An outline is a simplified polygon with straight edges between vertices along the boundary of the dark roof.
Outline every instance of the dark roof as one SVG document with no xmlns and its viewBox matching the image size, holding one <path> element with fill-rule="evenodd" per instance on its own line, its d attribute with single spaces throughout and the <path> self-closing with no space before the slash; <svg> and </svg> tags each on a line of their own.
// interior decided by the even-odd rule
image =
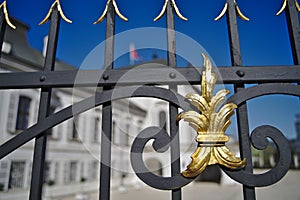
<svg viewBox="0 0 300 200">
<path fill-rule="evenodd" d="M 12 19 L 12 23 L 17 27 L 15 30 L 8 26 L 6 28 L 5 32 L 4 41 L 10 44 L 12 49 L 10 53 L 8 54 L 3 54 L 3 58 L 9 59 L 27 66 L 32 68 L 34 70 L 40 70 L 43 68 L 45 59 L 42 53 L 42 52 L 31 47 L 28 41 L 27 34 L 30 28 L 29 26 L 23 23 L 16 19 Z M 74 67 L 66 63 L 56 60 L 55 69 L 58 70 L 70 70 L 74 69 Z M 17 68 L 14 69 L 18 70 Z M 13 67 L 15 66 L 10 66 Z"/>
</svg>

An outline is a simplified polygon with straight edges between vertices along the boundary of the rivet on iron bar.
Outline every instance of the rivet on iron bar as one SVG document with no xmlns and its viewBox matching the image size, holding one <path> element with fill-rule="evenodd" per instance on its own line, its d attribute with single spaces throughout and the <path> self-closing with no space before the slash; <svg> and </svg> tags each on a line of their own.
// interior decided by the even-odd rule
<svg viewBox="0 0 300 200">
<path fill-rule="evenodd" d="M 240 70 L 236 71 L 236 74 L 240 77 L 244 77 L 245 76 L 245 72 Z"/>
</svg>

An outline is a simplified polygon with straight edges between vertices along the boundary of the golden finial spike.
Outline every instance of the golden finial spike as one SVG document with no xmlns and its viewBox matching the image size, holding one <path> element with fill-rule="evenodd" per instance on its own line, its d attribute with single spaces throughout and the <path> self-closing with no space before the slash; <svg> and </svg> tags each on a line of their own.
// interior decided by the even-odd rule
<svg viewBox="0 0 300 200">
<path fill-rule="evenodd" d="M 104 10 L 100 17 L 98 18 L 99 19 L 92 24 L 96 24 L 95 25 L 103 21 L 107 13 L 110 2 L 112 1 L 114 9 L 115 9 L 116 13 L 122 20 L 127 21 L 129 20 L 123 15 L 121 13 L 118 8 L 117 4 L 116 4 L 115 0 L 108 0 L 107 2 Z"/>
<path fill-rule="evenodd" d="M 72 23 L 72 21 L 67 18 L 64 14 L 59 0 L 55 0 L 55 1 L 51 6 L 46 16 L 39 24 L 39 25 L 43 25 L 44 24 L 50 20 L 51 13 L 53 12 L 53 8 L 54 8 L 56 4 L 57 6 L 58 12 L 59 12 L 63 20 L 67 22 L 68 23 Z"/>
<path fill-rule="evenodd" d="M 175 12 L 180 19 L 187 21 L 188 19 L 181 14 L 176 4 L 175 0 L 171 0 L 171 4 L 173 7 L 175 11 Z M 165 0 L 163 7 L 160 13 L 159 14 L 154 20 L 155 21 L 159 20 L 163 15 L 165 13 L 167 6 L 169 0 Z"/>
<path fill-rule="evenodd" d="M 0 6 L 0 8 L 4 9 L 3 10 L 6 22 L 12 29 L 16 29 L 16 25 L 15 27 L 11 22 L 9 18 L 8 11 L 7 7 L 6 0 L 4 1 L 3 2 Z"/>
<path fill-rule="evenodd" d="M 234 1 L 234 3 L 237 14 L 237 16 L 241 18 L 242 20 L 249 21 L 250 19 L 248 18 L 242 13 L 235 0 Z M 214 20 L 217 21 L 225 15 L 225 14 L 228 9 L 228 3 L 226 2 L 221 12 Z"/>
<path fill-rule="evenodd" d="M 165 2 L 161 11 L 159 14 L 154 20 L 155 21 L 159 20 L 163 15 L 165 13 L 167 6 L 168 0 L 165 0 Z"/>
<path fill-rule="evenodd" d="M 119 9 L 118 8 L 115 0 L 112 0 L 113 4 L 114 7 L 117 14 L 122 20 L 127 21 L 128 21 L 128 19 L 120 13 Z"/>
<path fill-rule="evenodd" d="M 225 3 L 225 4 L 221 12 L 214 20 L 217 21 L 224 16 L 228 8 L 228 3 Z"/>
<path fill-rule="evenodd" d="M 281 14 L 285 9 L 287 5 L 287 0 L 284 0 L 282 6 L 278 12 L 276 14 L 277 16 Z"/>
<path fill-rule="evenodd" d="M 193 111 L 188 111 L 180 113 L 177 117 L 177 121 L 183 119 L 188 122 L 190 126 L 196 130 L 197 134 L 196 140 L 198 143 L 198 147 L 191 157 L 192 161 L 182 173 L 184 177 L 192 178 L 198 176 L 209 165 L 219 164 L 231 169 L 237 169 L 245 166 L 247 160 L 236 157 L 228 148 L 225 144 L 229 140 L 228 136 L 224 134 L 230 123 L 230 117 L 234 114 L 234 110 L 238 107 L 232 103 L 223 104 L 226 95 L 230 93 L 226 89 L 218 91 L 215 96 L 213 93 L 214 87 L 216 83 L 217 76 L 212 70 L 212 65 L 209 58 L 206 54 L 202 54 L 204 61 L 204 67 L 205 69 L 202 74 L 201 89 L 201 96 L 197 94 L 188 94 L 186 97 L 192 104 L 198 108 L 199 112 Z"/>
<path fill-rule="evenodd" d="M 171 2 L 174 8 L 175 12 L 180 19 L 187 21 L 188 19 L 181 14 L 175 2 L 175 0 L 171 0 Z"/>
<path fill-rule="evenodd" d="M 234 0 L 235 7 L 237 12 L 238 18 L 239 16 L 242 20 L 249 21 L 250 19 L 245 16 L 241 11 L 236 2 L 236 0 Z"/>
</svg>

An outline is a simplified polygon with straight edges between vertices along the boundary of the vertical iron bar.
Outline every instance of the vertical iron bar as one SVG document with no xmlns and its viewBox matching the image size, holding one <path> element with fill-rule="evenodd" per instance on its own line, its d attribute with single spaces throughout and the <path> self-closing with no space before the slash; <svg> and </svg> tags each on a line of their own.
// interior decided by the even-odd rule
<svg viewBox="0 0 300 200">
<path fill-rule="evenodd" d="M 170 143 L 171 151 L 171 175 L 174 176 L 180 173 L 180 144 L 179 137 L 178 126 L 176 123 L 176 118 L 178 114 L 178 108 L 170 102 L 169 107 L 169 117 L 170 131 L 171 145 Z M 173 8 L 171 4 L 171 1 L 168 1 L 167 10 L 166 15 L 167 13 L 167 37 L 168 59 L 168 66 L 172 67 L 176 67 L 177 66 L 176 61 L 176 39 L 174 25 L 174 15 Z M 175 200 L 181 200 L 181 189 L 175 189 L 177 190 L 172 190 L 172 199 Z M 173 84 L 169 85 L 169 89 L 175 91 L 173 92 L 177 92 L 177 85 Z"/>
<path fill-rule="evenodd" d="M 37 137 L 35 141 L 34 153 L 32 169 L 32 174 L 30 191 L 30 195 L 29 200 L 38 200 L 42 199 L 42 193 L 44 178 L 44 171 L 45 159 L 47 143 L 47 136 L 45 131 L 41 136 Z M 50 26 L 47 50 L 44 67 L 44 71 L 54 71 L 55 65 L 58 36 L 60 23 L 60 16 L 57 7 L 55 7 L 51 15 L 51 22 Z M 42 88 L 41 92 L 38 117 L 38 122 L 44 120 L 49 114 L 49 110 L 51 98 L 52 88 Z"/>
<path fill-rule="evenodd" d="M 237 109 L 237 118 L 239 138 L 241 157 L 247 159 L 247 164 L 244 170 L 249 172 L 253 172 L 252 160 L 252 156 L 249 137 L 249 129 L 247 109 L 247 104 L 243 102 Z M 231 61 L 233 66 L 242 66 L 239 35 L 237 23 L 237 18 L 235 5 L 234 0 L 227 0 L 228 4 L 227 21 L 229 35 L 230 45 Z M 256 200 L 255 192 L 255 187 L 250 187 L 243 185 L 243 192 L 245 200 Z M 244 84 L 235 84 L 234 87 L 235 92 L 238 92 L 244 89 Z"/>
<path fill-rule="evenodd" d="M 0 48 L 1 50 L 3 45 L 4 39 L 5 31 L 7 24 L 5 20 L 5 18 L 4 14 L 3 9 L 1 9 L 0 16 Z M 2 54 L 3 53 L 0 53 L 0 59 Z"/>
<path fill-rule="evenodd" d="M 298 65 L 300 61 L 300 30 L 299 23 L 298 12 L 296 8 L 294 0 L 288 0 L 287 3 L 288 3 L 286 11 L 286 18 L 289 32 L 290 42 L 292 50 L 293 60 L 295 65 Z"/>
<path fill-rule="evenodd" d="M 110 187 L 111 165 L 111 149 L 112 127 L 112 109 L 111 102 L 110 102 L 103 105 L 102 112 L 102 122 L 101 145 L 101 154 L 100 173 L 100 177 L 99 200 L 110 200 Z M 104 63 L 105 69 L 113 69 L 114 51 L 114 42 L 115 20 L 115 11 L 111 0 L 107 11 L 106 22 L 106 31 L 105 52 L 105 56 Z M 107 90 L 112 88 L 105 88 L 102 90 Z"/>
</svg>

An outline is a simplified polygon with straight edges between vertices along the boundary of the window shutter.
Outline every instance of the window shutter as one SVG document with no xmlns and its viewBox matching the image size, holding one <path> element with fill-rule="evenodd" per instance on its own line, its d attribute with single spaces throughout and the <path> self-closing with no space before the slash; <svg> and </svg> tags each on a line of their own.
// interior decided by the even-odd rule
<svg viewBox="0 0 300 200">
<path fill-rule="evenodd" d="M 66 183 L 70 182 L 70 163 L 69 162 L 65 162 L 64 167 L 64 182 Z"/>
<path fill-rule="evenodd" d="M 86 135 L 85 136 L 86 132 L 85 129 L 86 119 L 85 115 L 81 114 L 82 115 L 78 116 L 78 120 L 76 124 L 77 125 L 76 129 L 77 128 L 79 138 L 77 138 L 81 141 L 85 141 Z"/>
<path fill-rule="evenodd" d="M 72 140 L 73 138 L 73 119 L 71 119 L 67 121 L 67 138 L 68 140 Z"/>
<path fill-rule="evenodd" d="M 95 124 L 96 126 L 96 121 L 94 116 L 90 116 L 90 121 L 89 119 L 90 127 L 89 136 L 91 143 L 93 143 L 97 142 L 96 139 L 97 139 L 95 131 L 96 131 L 96 129 Z"/>
<path fill-rule="evenodd" d="M 10 93 L 10 97 L 9 106 L 7 122 L 7 131 L 11 133 L 15 133 L 16 131 L 16 122 L 17 118 L 18 104 L 18 97 L 20 96 L 14 93 Z"/>
<path fill-rule="evenodd" d="M 36 123 L 37 123 L 38 118 L 38 114 L 39 102 L 36 100 L 30 105 L 33 106 L 32 120 L 29 120 L 29 127 L 35 124 Z"/>
<path fill-rule="evenodd" d="M 51 138 L 57 140 L 61 138 L 62 132 L 62 124 L 60 124 L 58 125 L 54 127 L 53 127 L 52 131 Z"/>
</svg>

